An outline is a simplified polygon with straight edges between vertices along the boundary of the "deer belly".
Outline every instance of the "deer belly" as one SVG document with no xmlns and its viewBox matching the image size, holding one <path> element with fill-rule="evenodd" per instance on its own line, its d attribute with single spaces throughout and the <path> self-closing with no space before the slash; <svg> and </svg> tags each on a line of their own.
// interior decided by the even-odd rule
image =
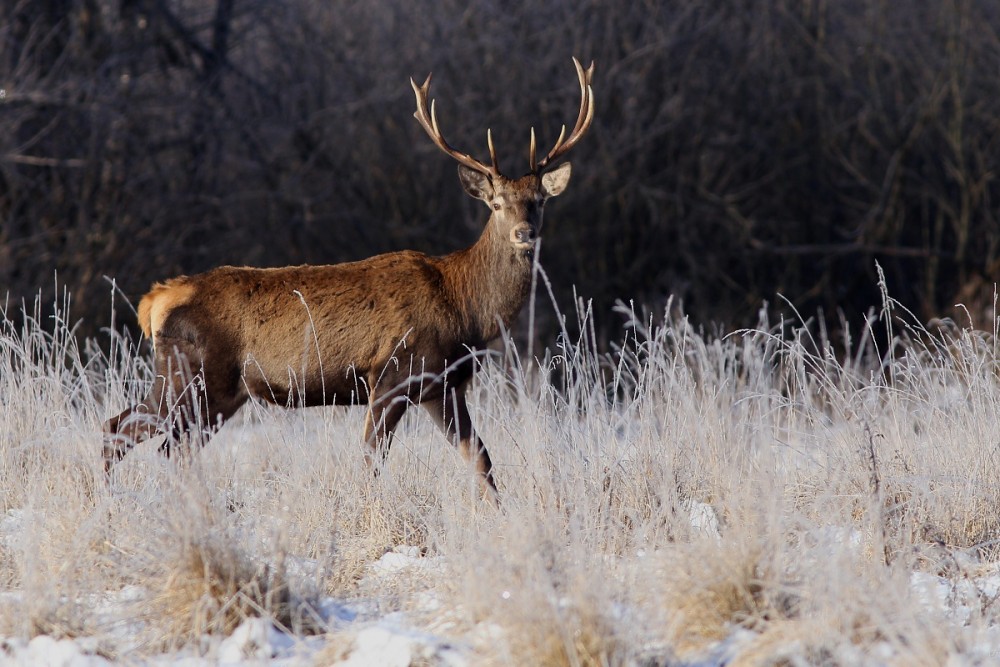
<svg viewBox="0 0 1000 667">
<path fill-rule="evenodd" d="M 367 384 L 363 374 L 350 367 L 322 367 L 317 363 L 294 366 L 264 365 L 249 358 L 243 370 L 243 381 L 249 394 L 259 399 L 278 405 L 289 407 L 304 407 L 326 405 L 353 405 L 368 403 Z"/>
</svg>

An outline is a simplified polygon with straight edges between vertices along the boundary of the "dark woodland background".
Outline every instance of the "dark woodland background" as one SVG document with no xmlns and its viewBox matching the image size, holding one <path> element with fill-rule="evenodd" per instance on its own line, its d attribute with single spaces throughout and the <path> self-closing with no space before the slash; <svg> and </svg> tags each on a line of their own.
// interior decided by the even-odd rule
<svg viewBox="0 0 1000 667">
<path fill-rule="evenodd" d="M 958 300 L 992 313 L 993 284 L 1000 276 L 1000 4 L 994 0 L 555 0 L 545 3 L 433 0 L 0 0 L 0 295 L 8 293 L 8 314 L 57 281 L 73 293 L 73 316 L 90 335 L 111 324 L 112 279 L 134 304 L 154 280 L 228 263 L 263 265 L 339 262 L 406 247 L 443 255 L 475 240 L 488 211 L 461 192 L 454 163 L 431 144 L 412 117 L 415 102 L 407 80 L 433 71 L 439 118 L 449 142 L 484 159 L 486 127 L 494 132 L 503 169 L 515 175 L 527 168 L 528 129 L 534 124 L 546 149 L 577 112 L 579 95 L 570 56 L 596 61 L 594 127 L 572 154 L 573 178 L 568 191 L 549 207 L 541 257 L 563 309 L 573 310 L 573 293 L 593 301 L 600 336 L 615 333 L 611 305 L 619 298 L 660 310 L 673 293 L 694 321 L 728 327 L 754 323 L 763 303 L 785 310 L 780 293 L 807 316 L 858 318 L 880 303 L 876 262 L 884 269 L 890 294 L 923 318 L 949 313 Z M 116 295 L 117 325 L 135 327 L 134 316 Z"/>
</svg>

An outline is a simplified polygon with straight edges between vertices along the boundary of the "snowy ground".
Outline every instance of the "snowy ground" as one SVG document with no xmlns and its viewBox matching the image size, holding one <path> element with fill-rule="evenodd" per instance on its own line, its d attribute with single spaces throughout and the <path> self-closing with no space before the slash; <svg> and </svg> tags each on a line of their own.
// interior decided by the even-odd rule
<svg viewBox="0 0 1000 667">
<path fill-rule="evenodd" d="M 0 638 L 0 663 L 60 667 L 95 667 L 123 662 L 192 667 L 204 665 L 315 665 L 407 667 L 414 665 L 439 665 L 443 667 L 464 667 L 479 664 L 470 642 L 455 641 L 449 633 L 436 634 L 432 626 L 447 627 L 447 620 L 428 625 L 425 619 L 441 609 L 442 603 L 432 592 L 422 591 L 411 604 L 416 621 L 406 612 L 381 613 L 378 601 L 324 597 L 312 603 L 323 633 L 298 635 L 266 618 L 247 618 L 229 636 L 205 637 L 199 646 L 139 659 L 129 657 L 129 637 L 133 624 L 127 622 L 130 604 L 148 593 L 134 586 L 84 604 L 109 627 L 115 626 L 120 652 L 113 661 L 101 655 L 102 641 L 95 637 L 55 638 L 44 634 L 28 638 Z M 957 556 L 953 565 L 962 571 L 959 578 L 914 572 L 909 583 L 916 597 L 932 614 L 942 613 L 958 636 L 982 610 L 1000 599 L 1000 564 L 985 565 Z M 668 648 L 652 643 L 635 651 L 637 657 L 628 664 L 711 667 L 735 664 L 743 652 L 760 640 L 761 634 L 734 626 L 730 634 L 681 660 Z M 448 563 L 443 557 L 424 557 L 417 546 L 397 546 L 367 566 L 364 587 L 378 588 L 378 580 L 431 571 L 447 575 Z M 884 665 L 906 664 L 893 642 L 886 640 L 862 649 L 850 643 L 843 643 L 832 657 L 833 664 Z M 962 655 L 949 656 L 948 666 L 1000 664 L 1000 626 L 994 625 L 975 635 L 975 643 L 964 647 Z M 688 508 L 693 529 L 717 536 L 718 522 L 711 506 L 699 503 Z M 0 533 L 5 544 L 15 543 L 24 524 L 22 511 L 10 509 L 0 525 Z M 802 648 L 799 639 L 793 636 L 770 652 L 768 662 L 787 657 L 794 664 L 812 664 L 795 660 Z M 860 539 L 849 529 L 833 529 L 818 539 L 833 538 L 860 546 Z M 481 637 L 502 636 L 504 630 L 485 622 L 472 631 Z M 294 566 L 301 574 L 312 573 L 322 566 L 317 562 L 303 561 Z M 7 592 L 4 597 L 8 603 L 20 594 Z"/>
<path fill-rule="evenodd" d="M 210 638 L 195 652 L 189 650 L 143 659 L 145 664 L 205 665 L 269 664 L 282 665 L 312 664 L 322 655 L 329 664 L 352 665 L 380 665 L 405 667 L 419 660 L 424 664 L 461 665 L 469 664 L 460 647 L 451 646 L 445 639 L 418 631 L 408 625 L 406 617 L 395 613 L 375 618 L 362 602 L 350 604 L 327 598 L 321 601 L 315 610 L 327 632 L 321 636 L 298 636 L 278 628 L 269 620 L 262 618 L 248 618 L 228 637 Z M 56 640 L 47 635 L 39 635 L 29 641 L 13 638 L 1 640 L 0 647 L 3 662 L 28 665 L 77 666 L 114 664 L 100 655 L 100 643 L 89 637 Z M 127 590 L 108 597 L 97 612 L 110 616 L 120 615 L 119 601 L 143 593 L 135 590 Z M 423 565 L 419 559 L 398 553 L 387 554 L 387 561 L 394 568 Z M 401 565 L 400 557 L 412 561 L 411 565 Z M 120 659 L 129 660 L 127 649 Z M 379 567 L 382 560 L 372 565 Z"/>
<path fill-rule="evenodd" d="M 162 459 L 152 442 L 129 454 L 107 486 L 100 468 L 100 423 L 143 393 L 151 375 L 145 357 L 121 347 L 110 357 L 80 351 L 68 334 L 0 327 L 0 663 L 24 665 L 253 665 L 520 666 L 954 665 L 1000 664 L 1000 501 L 996 434 L 1000 432 L 1000 367 L 993 339 L 966 331 L 944 344 L 909 338 L 884 357 L 872 346 L 837 357 L 820 345 L 787 342 L 763 330 L 715 339 L 674 320 L 645 324 L 631 320 L 616 354 L 595 357 L 584 338 L 523 368 L 510 357 L 487 360 L 470 396 L 474 419 L 494 459 L 503 504 L 498 511 L 482 501 L 468 467 L 418 408 L 407 413 L 382 476 L 373 481 L 358 449 L 364 413 L 352 408 L 285 410 L 250 404 L 186 464 Z"/>
</svg>

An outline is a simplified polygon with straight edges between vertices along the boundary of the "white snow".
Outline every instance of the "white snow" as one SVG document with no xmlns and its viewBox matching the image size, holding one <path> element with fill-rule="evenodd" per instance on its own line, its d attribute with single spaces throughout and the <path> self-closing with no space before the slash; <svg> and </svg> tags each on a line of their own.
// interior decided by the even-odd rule
<svg viewBox="0 0 1000 667">
<path fill-rule="evenodd" d="M 327 597 L 318 601 L 316 612 L 328 632 L 319 635 L 297 636 L 276 627 L 269 618 L 251 618 L 243 622 L 227 638 L 207 642 L 205 655 L 198 656 L 185 652 L 156 656 L 140 663 L 165 667 L 206 667 L 210 665 L 271 665 L 277 667 L 314 664 L 316 658 L 322 656 L 333 665 L 404 667 L 414 663 L 452 667 L 467 667 L 470 663 L 467 657 L 468 650 L 453 645 L 447 639 L 415 629 L 404 614 L 397 612 L 373 618 L 370 613 L 359 610 L 370 605 Z M 30 639 L 0 637 L 0 664 L 30 667 L 103 667 L 114 663 L 97 653 L 98 642 L 91 637 L 62 638 L 40 635 Z M 401 544 L 368 566 L 368 577 L 393 577 L 404 571 L 418 573 L 444 568 L 443 559 L 423 557 L 418 547 Z M 125 606 L 148 595 L 141 587 L 129 586 L 115 593 L 109 593 L 91 601 L 91 609 L 100 617 L 116 620 L 116 636 L 126 640 L 139 621 L 122 621 Z M 11 510 L 0 523 L 0 535 L 6 540 L 17 540 L 22 514 Z M 314 576 L 317 565 L 307 559 L 297 559 L 288 570 L 291 574 L 308 578 Z M 432 593 L 423 592 L 418 607 L 429 610 L 440 603 Z M 0 592 L 0 604 L 18 602 L 22 598 L 18 592 Z M 337 648 L 325 654 L 321 652 L 331 647 Z"/>
<path fill-rule="evenodd" d="M 476 663 L 471 647 L 441 635 L 454 625 L 443 620 L 427 625 L 426 616 L 441 611 L 441 601 L 431 590 L 413 592 L 406 607 L 424 616 L 422 624 L 403 611 L 384 612 L 379 601 L 322 598 L 314 606 L 326 633 L 296 636 L 265 618 L 248 618 L 227 637 L 203 642 L 200 655 L 187 651 L 151 656 L 139 663 L 164 667 L 206 667 L 210 665 L 264 665 L 284 667 L 322 663 L 347 667 L 405 667 L 416 664 L 450 667 L 468 667 Z M 910 589 L 922 606 L 939 613 L 957 627 L 966 627 L 981 614 L 981 609 L 1000 598 L 1000 566 L 986 566 L 960 553 L 950 557 L 959 573 L 946 576 L 916 571 L 910 575 Z M 42 635 L 31 638 L 0 638 L 0 664 L 33 667 L 103 667 L 113 663 L 101 654 L 95 637 L 60 638 Z M 378 580 L 446 573 L 448 566 L 446 558 L 426 555 L 418 546 L 398 545 L 367 565 L 364 577 Z M 140 586 L 128 586 L 116 592 L 95 597 L 87 603 L 97 617 L 108 619 L 121 648 L 143 621 L 128 618 L 122 611 L 149 594 Z M 711 667 L 728 664 L 754 643 L 757 633 L 734 627 L 729 635 L 684 664 Z M 859 553 L 862 539 L 855 528 L 832 525 L 811 529 L 802 535 L 803 548 L 825 550 L 837 545 Z M 862 651 L 848 642 L 834 648 L 837 664 L 889 665 L 900 659 L 895 646 L 882 641 Z M 690 501 L 684 505 L 692 529 L 716 541 L 720 535 L 720 519 L 709 503 Z M 0 520 L 0 543 L 7 548 L 17 544 L 26 528 L 25 511 L 9 510 Z M 981 651 L 966 648 L 963 659 L 979 653 L 986 662 L 1000 642 L 1000 627 L 988 623 L 981 635 Z M 288 575 L 311 581 L 321 570 L 319 562 L 288 556 Z M 469 637 L 493 637 L 500 642 L 504 631 L 485 621 L 467 633 Z M 776 648 L 775 656 L 783 656 L 797 664 L 797 640 L 792 640 Z M 653 660 L 666 660 L 670 650 L 650 645 L 647 653 L 658 655 Z M 0 604 L 19 602 L 19 592 L 0 593 Z M 630 609 L 608 609 L 606 615 L 629 615 Z M 948 665 L 972 664 L 950 658 Z M 634 558 L 643 559 L 646 553 L 639 549 Z"/>
<path fill-rule="evenodd" d="M 380 665 L 386 667 L 407 667 L 413 663 L 441 665 L 451 667 L 463 667 L 468 664 L 461 653 L 436 637 L 409 630 L 404 627 L 399 627 L 388 620 L 363 628 L 353 635 L 353 649 L 346 659 L 335 664 L 346 667 L 369 667 L 373 665 Z"/>
<path fill-rule="evenodd" d="M 290 649 L 295 643 L 294 639 L 288 635 L 279 631 L 268 621 L 262 618 L 255 618 L 244 621 L 233 633 L 221 643 L 218 652 L 219 663 L 224 665 L 239 664 L 249 660 L 257 662 L 268 660 L 274 658 Z"/>
<path fill-rule="evenodd" d="M 266 665 L 284 667 L 315 664 L 317 660 L 343 667 L 406 667 L 417 664 L 451 667 L 468 667 L 476 663 L 470 647 L 418 627 L 404 612 L 374 613 L 362 602 L 325 598 L 320 600 L 316 611 L 328 631 L 324 634 L 299 637 L 275 626 L 268 618 L 246 619 L 228 637 L 208 643 L 203 656 L 184 652 L 154 656 L 139 664 L 167 667 L 206 667 L 210 665 Z M 984 605 L 1000 598 L 1000 567 L 966 563 L 961 575 L 948 577 L 925 572 L 912 572 L 909 585 L 917 600 L 927 608 L 942 612 L 956 627 L 967 626 Z M 97 641 L 91 637 L 59 638 L 42 635 L 29 639 L 0 637 L 0 664 L 33 667 L 103 667 L 114 663 L 99 654 Z M 390 550 L 368 565 L 366 576 L 378 578 L 446 570 L 447 562 L 441 557 L 426 557 L 417 546 L 401 545 Z M 729 636 L 707 648 L 700 656 L 683 664 L 701 667 L 720 667 L 737 658 L 759 635 L 735 626 Z M 863 651 L 849 643 L 834 648 L 837 664 L 889 665 L 897 663 L 900 657 L 895 646 L 883 641 Z M 978 653 L 986 663 L 1000 642 L 1000 627 L 989 625 L 981 634 L 981 650 L 967 647 L 962 658 L 950 656 L 946 665 L 958 667 L 972 663 Z M 830 526 L 806 534 L 805 546 L 817 547 L 836 542 L 856 548 L 858 539 L 855 529 Z M 693 502 L 687 507 L 692 528 L 714 538 L 719 534 L 718 516 L 709 504 Z M 94 603 L 96 613 L 112 618 L 124 603 L 142 598 L 147 592 L 131 585 Z M 440 602 L 431 590 L 415 593 L 413 608 L 426 612 L 439 608 Z M 6 539 L 16 539 L 21 516 L 16 510 L 0 521 L 0 533 Z M 486 623 L 470 632 L 475 636 L 501 636 L 504 632 Z M 796 641 L 790 641 L 775 652 L 795 662 Z M 305 577 L 316 571 L 304 558 L 297 569 Z M 136 621 L 119 624 L 127 633 Z M 6 593 L 5 600 L 17 600 L 17 593 Z M 443 630 L 447 623 L 432 626 Z"/>
<path fill-rule="evenodd" d="M 0 642 L 0 662 L 7 664 L 40 667 L 101 667 L 112 664 L 102 657 L 85 653 L 78 640 L 63 639 L 57 640 L 45 635 L 39 635 L 27 642 L 17 639 L 11 639 Z"/>
<path fill-rule="evenodd" d="M 400 545 L 387 552 L 375 562 L 369 565 L 369 572 L 376 577 L 387 577 L 404 570 L 418 571 L 436 571 L 444 567 L 440 558 L 431 558 L 421 557 L 420 549 L 414 546 Z"/>
</svg>

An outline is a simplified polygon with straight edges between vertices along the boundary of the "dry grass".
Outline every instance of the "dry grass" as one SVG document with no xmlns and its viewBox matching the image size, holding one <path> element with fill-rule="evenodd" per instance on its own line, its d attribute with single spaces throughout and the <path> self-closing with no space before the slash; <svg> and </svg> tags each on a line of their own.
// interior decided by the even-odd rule
<svg viewBox="0 0 1000 667">
<path fill-rule="evenodd" d="M 666 583 L 667 593 L 665 598 L 672 613 L 668 632 L 670 641 L 681 655 L 697 654 L 711 644 L 725 638 L 736 627 L 759 631 L 772 619 L 773 611 L 766 597 L 769 582 L 765 571 L 769 561 L 761 558 L 762 554 L 733 549 L 724 551 L 720 554 L 700 554 L 694 560 L 687 554 L 681 555 Z"/>
<path fill-rule="evenodd" d="M 1000 492 L 995 473 L 995 440 L 1000 412 L 995 350 L 972 332 L 958 331 L 950 341 L 910 336 L 891 351 L 871 340 L 849 350 L 833 350 L 821 341 L 776 336 L 769 326 L 718 339 L 693 330 L 681 319 L 636 317 L 626 310 L 624 340 L 615 355 L 595 356 L 587 333 L 568 335 L 561 347 L 536 361 L 486 362 L 471 395 L 475 419 L 495 459 L 504 503 L 498 512 L 480 500 L 470 469 L 418 409 L 406 417 L 382 478 L 372 480 L 360 456 L 360 409 L 281 410 L 250 405 L 185 466 L 161 459 L 153 443 L 133 451 L 107 487 L 99 470 L 100 422 L 143 391 L 150 369 L 123 344 L 112 357 L 79 350 L 64 329 L 46 338 L 36 322 L 19 331 L 0 325 L 0 635 L 92 637 L 106 656 L 140 658 L 177 646 L 202 653 L 249 616 L 264 616 L 300 635 L 325 630 L 312 604 L 323 594 L 358 603 L 369 621 L 399 610 L 416 627 L 464 646 L 475 664 L 588 666 L 677 662 L 742 664 L 939 664 L 957 653 L 974 659 L 997 616 L 986 589 L 955 624 L 948 602 L 927 602 L 910 582 L 917 571 L 966 587 L 994 568 L 1000 531 Z M 382 555 L 400 546 L 417 547 L 420 564 L 385 576 L 371 567 Z M 326 645 L 330 661 L 351 654 L 352 630 L 337 627 Z M 586 320 L 568 331 L 588 332 Z"/>
</svg>

